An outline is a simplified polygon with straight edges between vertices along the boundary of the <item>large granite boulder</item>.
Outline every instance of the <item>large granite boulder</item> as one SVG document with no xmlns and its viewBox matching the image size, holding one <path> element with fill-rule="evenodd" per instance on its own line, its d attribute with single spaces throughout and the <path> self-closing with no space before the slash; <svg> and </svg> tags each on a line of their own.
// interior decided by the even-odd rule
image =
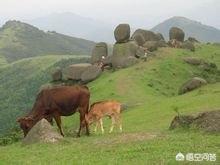
<svg viewBox="0 0 220 165">
<path fill-rule="evenodd" d="M 51 77 L 52 75 L 52 80 L 55 81 L 61 81 L 62 79 L 62 72 L 61 68 L 58 67 L 52 72 Z"/>
<path fill-rule="evenodd" d="M 32 128 L 28 133 L 24 139 L 22 140 L 22 144 L 26 145 L 36 143 L 40 143 L 38 142 L 45 143 L 54 143 L 60 141 L 63 137 L 58 132 L 54 130 L 50 123 L 45 119 L 42 119 L 32 127 Z"/>
<path fill-rule="evenodd" d="M 67 72 L 66 75 L 67 79 L 76 80 L 81 80 L 81 77 L 82 73 L 88 69 L 88 67 L 92 66 L 91 64 L 87 63 L 82 63 L 78 64 L 75 64 L 71 65 L 67 68 Z"/>
<path fill-rule="evenodd" d="M 113 51 L 113 55 L 111 57 L 111 61 L 114 68 L 122 68 L 127 67 L 137 62 L 137 59 L 135 58 L 136 54 L 138 48 L 139 48 L 135 41 L 130 41 L 126 43 L 114 44 Z M 135 57 L 134 58 L 130 58 L 133 57 Z"/>
<path fill-rule="evenodd" d="M 188 41 L 195 43 L 199 43 L 199 42 L 196 38 L 192 37 L 188 37 Z"/>
<path fill-rule="evenodd" d="M 158 39 L 158 41 L 163 40 L 164 42 L 164 38 L 162 34 L 161 33 L 157 33 L 156 35 Z"/>
<path fill-rule="evenodd" d="M 153 51 L 157 50 L 158 46 L 158 45 L 157 41 L 148 41 L 144 43 L 143 47 L 146 48 L 147 48 L 147 50 L 152 52 Z"/>
<path fill-rule="evenodd" d="M 148 41 L 157 41 L 160 39 L 158 37 L 154 32 L 142 29 L 138 29 L 133 33 L 132 38 L 133 38 L 137 35 L 142 35 L 144 38 L 145 42 Z"/>
<path fill-rule="evenodd" d="M 183 42 L 184 40 L 184 38 L 185 34 L 183 30 L 177 27 L 172 27 L 169 32 L 169 39 L 171 40 L 176 39 L 178 41 Z"/>
<path fill-rule="evenodd" d="M 96 62 L 100 62 L 100 60 L 102 60 L 103 55 L 105 58 L 108 54 L 108 47 L 106 43 L 104 42 L 99 42 L 101 43 L 97 43 L 93 49 L 92 51 L 91 62 L 93 64 L 98 63 Z"/>
<path fill-rule="evenodd" d="M 187 92 L 191 91 L 200 87 L 203 85 L 206 85 L 207 83 L 207 81 L 203 79 L 198 77 L 195 77 L 191 79 L 186 82 L 181 86 L 179 90 L 179 94 L 183 94 Z"/>
<path fill-rule="evenodd" d="M 117 42 L 118 43 L 124 43 L 129 41 L 130 35 L 130 28 L 129 24 L 120 24 L 115 28 L 114 33 L 114 35 Z"/>
<path fill-rule="evenodd" d="M 136 41 L 139 46 L 143 46 L 144 42 L 145 44 L 145 39 L 143 35 L 139 33 L 138 33 L 134 35 L 133 34 L 132 39 Z"/>
<path fill-rule="evenodd" d="M 87 83 L 94 80 L 100 76 L 102 72 L 101 68 L 95 65 L 91 65 L 93 66 L 90 66 L 83 72 L 81 76 L 81 80 L 83 83 Z"/>
</svg>

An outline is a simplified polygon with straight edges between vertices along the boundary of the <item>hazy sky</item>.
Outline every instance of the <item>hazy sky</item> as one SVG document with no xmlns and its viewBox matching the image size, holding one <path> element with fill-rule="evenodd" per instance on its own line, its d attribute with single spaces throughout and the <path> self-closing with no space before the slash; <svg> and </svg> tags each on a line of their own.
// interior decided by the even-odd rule
<svg viewBox="0 0 220 165">
<path fill-rule="evenodd" d="M 220 0 L 41 0 L 0 0 L 0 23 L 2 23 L 9 19 L 31 19 L 43 16 L 51 13 L 58 12 L 72 12 L 78 14 L 82 16 L 89 17 L 114 24 L 125 22 L 129 23 L 134 26 L 138 27 L 137 26 L 149 28 L 170 17 L 175 16 L 184 16 L 218 28 L 220 29 Z"/>
</svg>

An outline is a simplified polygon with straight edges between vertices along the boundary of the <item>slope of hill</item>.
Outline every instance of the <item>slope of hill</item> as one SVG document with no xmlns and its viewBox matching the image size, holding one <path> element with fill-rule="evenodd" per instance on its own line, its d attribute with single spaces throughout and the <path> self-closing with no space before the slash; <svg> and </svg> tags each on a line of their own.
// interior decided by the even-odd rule
<svg viewBox="0 0 220 165">
<path fill-rule="evenodd" d="M 24 58 L 29 57 L 37 56 L 47 54 L 61 55 L 64 54 L 76 55 L 85 54 L 90 54 L 93 47 L 95 43 L 91 41 L 67 36 L 53 32 L 48 32 L 46 33 L 28 24 L 17 21 L 9 21 L 0 28 L 0 55 L 4 56 L 7 61 L 10 62 Z"/>
<path fill-rule="evenodd" d="M 54 13 L 44 17 L 33 19 L 35 20 L 29 20 L 28 22 L 42 29 L 47 30 L 54 30 L 60 33 L 72 36 L 80 37 L 81 38 L 85 38 L 94 41 L 99 42 L 101 41 L 108 42 L 112 43 L 114 40 L 114 38 L 112 34 L 113 29 L 112 25 L 109 25 L 100 21 L 95 20 L 90 18 L 80 16 L 70 12 L 66 12 L 64 13 Z"/>
<path fill-rule="evenodd" d="M 220 42 L 220 30 L 213 27 L 202 24 L 199 22 L 195 21 L 182 17 L 173 17 L 169 19 L 164 21 L 153 28 L 152 27 L 152 31 L 162 33 L 166 39 L 167 41 L 169 38 L 169 29 L 174 26 L 178 27 L 184 30 L 186 37 L 190 37 L 188 36 L 194 37 L 200 41 L 203 42 Z"/>
<path fill-rule="evenodd" d="M 60 66 L 61 68 L 70 64 L 88 61 L 88 56 L 78 56 L 64 55 L 60 56 L 52 55 L 44 56 L 31 58 L 27 58 L 14 62 L 10 64 L 6 64 L 2 67 L 0 67 L 0 89 L 1 93 L 0 98 L 0 135 L 8 131 L 15 126 L 16 118 L 27 111 L 27 109 L 31 108 L 37 92 L 42 84 L 49 82 L 51 80 L 50 73 L 55 67 Z"/>
<path fill-rule="evenodd" d="M 219 46 L 209 45 L 198 46 L 196 52 L 191 52 L 186 50 L 166 48 L 160 49 L 156 52 L 157 56 L 129 68 L 116 71 L 107 71 L 102 74 L 100 78 L 89 84 L 92 102 L 97 100 L 116 99 L 129 105 L 127 110 L 123 111 L 122 115 L 124 132 L 120 134 L 117 131 L 112 134 L 105 133 L 104 135 L 92 133 L 91 137 L 73 138 L 75 130 L 79 125 L 79 115 L 74 115 L 70 117 L 63 117 L 64 130 L 66 137 L 63 142 L 56 144 L 39 144 L 23 147 L 20 142 L 0 148 L 1 150 L 0 159 L 3 164 L 11 164 L 15 163 L 26 164 L 52 164 L 56 161 L 57 164 L 110 164 L 108 162 L 120 164 L 176 164 L 175 155 L 181 151 L 184 155 L 188 153 L 211 153 L 220 154 L 218 143 L 219 135 L 206 134 L 195 130 L 187 130 L 167 131 L 170 123 L 175 114 L 174 109 L 178 109 L 181 114 L 194 114 L 203 111 L 207 111 L 220 108 L 220 82 L 209 84 L 195 91 L 179 96 L 177 94 L 180 85 L 194 75 L 204 76 L 211 79 L 216 76 L 219 80 L 219 76 L 212 73 L 204 74 L 198 67 L 187 64 L 183 62 L 182 57 L 191 56 L 197 56 L 214 63 L 220 68 L 220 51 Z M 106 133 L 110 123 L 107 118 L 104 122 Z M 30 99 L 29 104 L 34 103 Z"/>
</svg>

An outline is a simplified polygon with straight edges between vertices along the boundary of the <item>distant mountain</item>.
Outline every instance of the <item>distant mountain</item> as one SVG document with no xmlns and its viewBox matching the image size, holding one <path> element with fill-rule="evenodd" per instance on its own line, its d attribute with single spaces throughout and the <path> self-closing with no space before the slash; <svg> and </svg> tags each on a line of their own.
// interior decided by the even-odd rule
<svg viewBox="0 0 220 165">
<path fill-rule="evenodd" d="M 173 17 L 159 24 L 153 28 L 152 27 L 152 31 L 162 33 L 166 39 L 167 41 L 169 37 L 169 29 L 174 26 L 178 27 L 184 30 L 186 37 L 192 36 L 193 37 L 194 37 L 200 41 L 205 42 L 220 42 L 220 30 L 210 26 L 204 25 L 202 23 L 195 21 L 182 17 Z"/>
<path fill-rule="evenodd" d="M 32 57 L 42 55 L 46 55 L 50 54 L 57 55 L 62 55 L 66 54 L 71 55 L 86 55 L 90 54 L 92 49 L 95 44 L 95 42 L 73 37 L 68 36 L 54 32 L 45 32 L 31 25 L 17 21 L 7 21 L 0 29 L 0 56 L 5 58 L 9 62 L 17 60 L 28 57 Z"/>
<path fill-rule="evenodd" d="M 111 42 L 110 43 L 114 41 L 113 30 L 113 26 L 107 24 L 90 18 L 80 16 L 76 14 L 70 12 L 66 12 L 64 13 L 54 13 L 43 17 L 28 21 L 29 23 L 38 27 L 44 30 L 53 30 L 59 33 L 65 34 L 67 35 L 79 37 L 98 42 L 102 41 L 109 42 Z"/>
</svg>

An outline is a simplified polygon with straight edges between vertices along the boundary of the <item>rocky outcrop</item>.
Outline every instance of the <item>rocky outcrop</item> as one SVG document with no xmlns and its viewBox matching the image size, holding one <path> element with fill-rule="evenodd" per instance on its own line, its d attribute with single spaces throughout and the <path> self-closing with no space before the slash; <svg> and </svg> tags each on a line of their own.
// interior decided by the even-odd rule
<svg viewBox="0 0 220 165">
<path fill-rule="evenodd" d="M 203 79 L 198 77 L 195 77 L 191 79 L 186 82 L 181 86 L 179 90 L 179 94 L 183 94 L 187 92 L 191 91 L 200 87 L 203 85 L 206 85 L 207 83 L 207 81 Z"/>
<path fill-rule="evenodd" d="M 193 43 L 193 42 L 188 41 L 184 41 L 181 47 L 181 48 L 190 50 L 191 51 L 195 51 L 195 47 Z"/>
<path fill-rule="evenodd" d="M 91 64 L 94 64 L 101 61 L 102 59 L 102 57 L 107 57 L 108 55 L 108 47 L 106 43 L 104 42 L 99 42 L 101 43 L 97 43 L 95 46 L 92 51 L 91 60 L 91 62 L 90 60 Z"/>
<path fill-rule="evenodd" d="M 153 51 L 157 50 L 158 46 L 158 45 L 157 41 L 148 41 L 144 43 L 143 47 L 146 48 L 147 48 L 147 50 L 152 52 Z"/>
<path fill-rule="evenodd" d="M 147 40 L 148 41 L 158 41 L 161 39 L 157 37 L 159 36 L 154 33 L 154 32 L 142 29 L 138 29 L 133 33 L 132 38 L 135 38 L 135 36 L 140 35 L 142 35 L 146 43 Z"/>
</svg>

